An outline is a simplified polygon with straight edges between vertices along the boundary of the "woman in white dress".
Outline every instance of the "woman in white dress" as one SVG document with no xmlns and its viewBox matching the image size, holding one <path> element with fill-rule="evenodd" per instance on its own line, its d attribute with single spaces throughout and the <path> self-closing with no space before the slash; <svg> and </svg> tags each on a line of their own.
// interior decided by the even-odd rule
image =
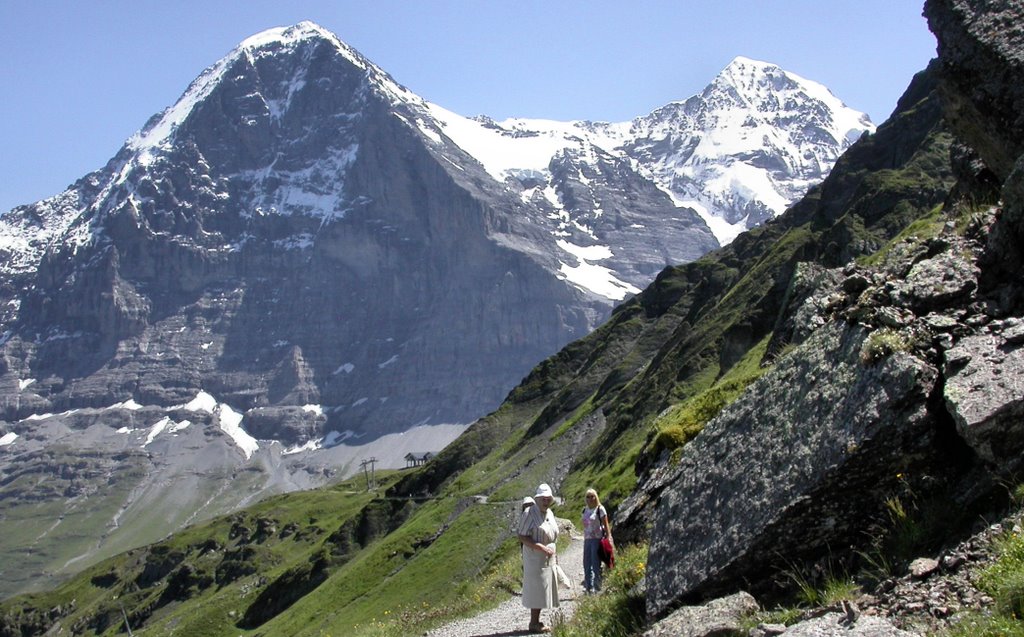
<svg viewBox="0 0 1024 637">
<path fill-rule="evenodd" d="M 534 497 L 535 504 L 522 512 L 517 527 L 517 532 L 522 545 L 523 561 L 523 580 L 522 603 L 531 613 L 529 628 L 530 633 L 547 633 L 551 630 L 540 621 L 541 609 L 559 607 L 557 580 L 555 570 L 556 541 L 558 536 L 558 525 L 550 508 L 554 500 L 551 489 L 548 484 L 540 484 Z"/>
</svg>

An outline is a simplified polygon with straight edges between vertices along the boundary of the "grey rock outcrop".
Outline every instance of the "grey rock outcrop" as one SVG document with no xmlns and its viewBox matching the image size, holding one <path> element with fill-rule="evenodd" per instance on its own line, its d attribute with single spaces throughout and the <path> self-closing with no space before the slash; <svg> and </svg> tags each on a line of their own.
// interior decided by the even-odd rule
<svg viewBox="0 0 1024 637">
<path fill-rule="evenodd" d="M 934 257 L 923 259 L 913 265 L 903 280 L 896 283 L 891 293 L 894 304 L 911 310 L 919 314 L 923 314 L 933 309 L 939 309 L 970 300 L 972 292 L 977 289 L 978 283 L 979 269 L 972 259 L 950 251 L 944 251 Z"/>
<path fill-rule="evenodd" d="M 847 621 L 847 616 L 841 613 L 829 613 L 819 617 L 803 621 L 791 626 L 782 634 L 788 637 L 916 637 L 917 633 L 902 630 L 893 625 L 889 620 L 879 617 L 860 615 L 853 622 Z"/>
<path fill-rule="evenodd" d="M 724 593 L 737 581 L 763 582 L 771 576 L 779 555 L 795 556 L 811 554 L 830 544 L 841 545 L 860 533 L 862 521 L 878 513 L 884 491 L 897 481 L 898 467 L 911 468 L 928 455 L 933 424 L 926 403 L 938 371 L 927 362 L 905 353 L 896 354 L 875 365 L 864 365 L 861 356 L 870 336 L 863 328 L 832 323 L 818 331 L 800 349 L 786 357 L 684 447 L 674 480 L 662 494 L 651 534 L 648 576 L 648 614 L 658 618 L 680 601 Z"/>
<path fill-rule="evenodd" d="M 981 156 L 989 167 L 1003 180 L 1007 178 L 1018 158 L 1024 151 L 1024 56 L 1024 5 L 1018 0 L 928 0 L 925 4 L 924 13 L 938 41 L 938 52 L 943 71 L 944 94 L 948 119 L 961 135 Z"/>
<path fill-rule="evenodd" d="M 757 600 L 750 594 L 742 591 L 729 596 L 715 599 L 698 606 L 685 606 L 675 610 L 667 617 L 654 623 L 643 633 L 643 637 L 775 637 L 782 635 L 793 637 L 915 637 L 917 633 L 901 629 L 886 617 L 859 613 L 853 605 L 848 605 L 846 612 L 817 612 L 790 625 L 774 624 L 761 624 L 748 631 L 744 626 L 745 621 L 760 610 Z"/>
<path fill-rule="evenodd" d="M 743 635 L 741 620 L 759 610 L 758 602 L 748 593 L 740 592 L 730 596 L 713 600 L 704 605 L 679 608 L 669 616 L 653 625 L 643 633 L 643 637 L 722 637 L 733 635 L 739 637 Z"/>
<path fill-rule="evenodd" d="M 1019 330 L 1024 323 L 1016 319 L 1009 322 L 991 326 L 983 333 L 961 339 L 955 347 L 945 352 L 947 377 L 944 389 L 945 401 L 961 435 L 981 457 L 992 464 L 999 472 L 1007 475 L 1021 467 L 1021 453 L 1024 449 L 1024 345 L 1019 340 Z"/>
</svg>

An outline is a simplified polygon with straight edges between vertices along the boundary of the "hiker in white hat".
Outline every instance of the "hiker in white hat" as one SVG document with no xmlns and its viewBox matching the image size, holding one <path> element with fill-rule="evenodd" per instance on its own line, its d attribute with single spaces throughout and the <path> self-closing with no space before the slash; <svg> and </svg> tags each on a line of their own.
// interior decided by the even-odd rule
<svg viewBox="0 0 1024 637">
<path fill-rule="evenodd" d="M 523 552 L 523 583 L 522 602 L 523 606 L 530 609 L 531 615 L 528 629 L 532 633 L 550 633 L 550 627 L 544 625 L 540 619 L 541 609 L 559 607 L 558 591 L 555 567 L 556 543 L 558 535 L 558 527 L 553 513 L 550 508 L 554 501 L 552 490 L 548 484 L 544 483 L 539 485 L 534 496 L 534 505 L 523 511 L 520 517 L 517 529 Z"/>
</svg>

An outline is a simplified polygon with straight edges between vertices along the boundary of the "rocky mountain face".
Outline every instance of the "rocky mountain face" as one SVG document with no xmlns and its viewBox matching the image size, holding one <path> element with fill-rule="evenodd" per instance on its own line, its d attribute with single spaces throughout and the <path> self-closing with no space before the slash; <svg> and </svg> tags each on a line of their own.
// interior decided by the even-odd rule
<svg viewBox="0 0 1024 637">
<path fill-rule="evenodd" d="M 820 582 L 840 568 L 854 574 L 871 559 L 891 571 L 865 598 L 873 617 L 849 605 L 793 626 L 765 626 L 753 634 L 905 634 L 910 616 L 943 625 L 963 607 L 991 609 L 992 600 L 974 592 L 962 568 L 978 550 L 967 538 L 1006 511 L 1008 486 L 1020 483 L 1024 290 L 1019 270 L 1024 224 L 1024 131 L 1012 114 L 1024 77 L 1024 9 L 1018 1 L 928 0 L 925 13 L 939 40 L 939 59 L 914 78 L 889 121 L 851 146 L 827 178 L 783 214 L 698 260 L 664 269 L 643 291 L 617 306 L 606 323 L 537 365 L 494 412 L 477 421 L 424 467 L 387 479 L 382 496 L 340 497 L 335 491 L 286 496 L 105 562 L 48 594 L 11 600 L 0 607 L 0 634 L 105 633 L 129 621 L 157 634 L 194 630 L 226 635 L 258 627 L 264 634 L 358 633 L 385 608 L 401 608 L 417 631 L 439 618 L 434 610 L 446 602 L 458 607 L 490 584 L 472 584 L 520 561 L 508 533 L 522 496 L 546 481 L 566 500 L 558 513 L 575 519 L 587 487 L 595 486 L 613 514 L 616 543 L 648 542 L 644 586 L 629 599 L 647 610 L 650 635 L 688 632 L 692 615 L 739 607 L 767 606 L 792 596 L 794 571 Z M 210 395 L 176 407 L 163 427 L 191 433 L 190 417 L 237 424 L 237 415 Z M 63 459 L 63 477 L 101 469 Z M 467 582 L 461 587 L 425 587 L 435 581 Z M 695 612 L 689 604 L 730 595 Z"/>
<path fill-rule="evenodd" d="M 516 119 L 498 122 L 483 118 L 458 126 L 452 137 L 481 160 L 495 178 L 522 187 L 523 197 L 544 207 L 553 206 L 551 213 L 562 217 L 561 229 L 608 229 L 608 219 L 601 219 L 604 209 L 632 208 L 607 197 L 616 191 L 602 187 L 608 172 L 635 173 L 632 179 L 667 194 L 677 206 L 695 209 L 723 245 L 741 233 L 779 215 L 825 176 L 840 155 L 863 134 L 875 129 L 867 116 L 844 105 L 826 87 L 767 63 L 738 56 L 700 93 L 625 123 L 563 122 Z M 665 246 L 676 244 L 681 237 L 675 236 Z"/>
<path fill-rule="evenodd" d="M 168 530 L 275 492 L 311 487 L 356 471 L 364 458 L 399 467 L 408 451 L 437 450 L 501 400 L 537 361 L 591 331 L 624 298 L 640 291 L 665 265 L 692 261 L 731 237 L 715 224 L 722 214 L 737 228 L 763 222 L 825 173 L 849 142 L 872 125 L 819 86 L 765 64 L 738 58 L 700 95 L 625 124 L 469 120 L 418 98 L 325 29 L 304 23 L 255 35 L 199 76 L 176 104 L 151 119 L 107 164 L 54 197 L 0 216 L 0 481 L 5 519 L 24 531 L 3 545 L 4 578 L 16 590 L 25 582 L 72 570 L 99 556 L 163 536 Z M 39 500 L 77 517 L 77 527 L 36 510 Z M 161 524 L 150 517 L 155 502 L 165 504 Z M 26 559 L 24 545 L 40 548 Z"/>
</svg>

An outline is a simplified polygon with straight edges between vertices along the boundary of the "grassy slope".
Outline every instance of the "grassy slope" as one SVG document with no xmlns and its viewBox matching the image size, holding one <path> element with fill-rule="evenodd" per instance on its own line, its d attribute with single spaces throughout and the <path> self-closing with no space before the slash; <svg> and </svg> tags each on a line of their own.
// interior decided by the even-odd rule
<svg viewBox="0 0 1024 637">
<path fill-rule="evenodd" d="M 0 592 L 18 590 L 24 583 L 48 579 L 50 573 L 60 573 L 68 561 L 94 547 L 99 539 L 111 532 L 105 522 L 115 518 L 121 502 L 126 501 L 132 487 L 132 473 L 138 469 L 130 457 L 119 469 L 109 476 L 105 498 L 70 498 L 67 502 L 41 501 L 6 505 L 3 510 L 5 534 L 0 541 L 0 564 L 18 563 L 25 566 L 17 572 L 11 572 L 5 567 L 0 568 L 4 582 L 0 584 Z M 40 483 L 45 479 L 41 476 L 30 474 L 18 476 L 0 489 L 0 497 L 24 488 L 29 489 L 28 483 Z M 66 463 L 70 464 L 91 462 L 71 449 L 50 449 L 55 464 Z M 62 488 L 65 484 L 51 485 L 56 481 L 51 478 L 49 488 Z M 96 506 L 103 507 L 97 512 Z"/>
<path fill-rule="evenodd" d="M 5 621 L 19 614 L 17 610 L 73 608 L 71 623 L 82 622 L 77 631 L 86 634 L 116 634 L 123 631 L 122 605 L 134 627 L 163 616 L 203 627 L 187 634 L 221 634 L 229 624 L 232 611 L 239 617 L 258 582 L 269 579 L 293 565 L 304 561 L 323 544 L 324 538 L 344 520 L 356 514 L 373 496 L 355 490 L 357 480 L 332 488 L 271 498 L 242 512 L 192 527 L 156 544 L 121 554 L 92 567 L 53 591 L 14 598 L 4 604 Z M 167 594 L 168 584 L 174 578 L 182 590 L 177 594 Z"/>
<path fill-rule="evenodd" d="M 182 528 L 193 521 L 211 518 L 216 513 L 204 505 L 215 499 L 225 503 L 222 512 L 253 493 L 266 492 L 265 477 L 259 466 L 237 471 L 220 469 L 231 474 L 227 481 L 189 471 L 171 475 L 161 473 L 146 457 L 146 450 L 128 450 L 113 457 L 109 454 L 56 445 L 36 453 L 36 462 L 28 462 L 0 484 L 0 516 L 4 521 L 4 533 L 0 538 L 0 599 L 16 593 L 50 589 L 82 569 L 130 548 L 149 544 L 165 536 L 168 528 Z M 216 492 L 230 484 L 228 497 Z M 59 475 L 53 475 L 47 467 L 60 467 Z"/>
<path fill-rule="evenodd" d="M 81 634 L 121 634 L 121 604 L 135 626 L 146 625 L 146 634 L 239 635 L 403 634 L 498 601 L 516 583 L 516 546 L 509 529 L 520 497 L 542 481 L 552 482 L 567 499 L 561 514 L 575 520 L 585 487 L 595 485 L 612 506 L 634 490 L 637 467 L 685 440 L 758 373 L 796 263 L 810 259 L 831 266 L 877 250 L 916 218 L 929 214 L 949 190 L 948 147 L 930 77 L 920 76 L 898 106 L 900 113 L 845 154 L 827 181 L 785 215 L 696 262 L 665 270 L 647 290 L 620 306 L 604 326 L 540 364 L 495 412 L 477 423 L 422 470 L 389 476 L 383 497 L 348 492 L 353 485 L 274 498 L 238 514 L 192 528 L 161 543 L 107 560 L 51 593 L 9 600 L 0 607 L 8 627 L 17 619 L 46 625 L 48 610 L 58 608 L 66 627 L 80 621 Z M 262 519 L 271 520 L 275 532 L 259 542 L 252 538 Z"/>
</svg>

